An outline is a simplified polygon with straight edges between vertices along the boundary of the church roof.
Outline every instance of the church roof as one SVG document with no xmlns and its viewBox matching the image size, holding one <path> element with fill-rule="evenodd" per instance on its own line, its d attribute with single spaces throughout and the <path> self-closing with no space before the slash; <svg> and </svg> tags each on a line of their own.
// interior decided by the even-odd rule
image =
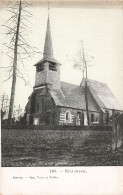
<svg viewBox="0 0 123 195">
<path fill-rule="evenodd" d="M 49 16 L 48 14 L 47 26 L 45 39 L 44 50 L 43 55 L 43 59 L 42 59 L 35 64 L 36 65 L 41 64 L 43 62 L 47 61 L 52 62 L 56 64 L 56 63 L 59 64 L 61 64 L 53 57 L 53 53 L 52 40 L 50 26 L 50 21 Z"/>
<path fill-rule="evenodd" d="M 44 51 L 43 58 L 45 58 L 49 57 L 50 58 L 51 57 L 52 59 L 53 55 L 52 40 L 51 36 L 50 23 L 49 16 L 48 14 L 47 27 L 45 39 Z"/>
<path fill-rule="evenodd" d="M 83 83 L 82 82 L 81 86 L 76 85 L 64 82 L 61 82 L 61 90 L 50 90 L 51 96 L 53 97 L 54 101 L 57 106 L 69 107 L 70 108 L 81 109 L 86 110 L 85 100 L 84 87 Z M 116 99 L 108 87 L 105 83 L 98 82 L 93 80 L 88 80 L 88 83 L 89 89 L 93 97 L 97 103 L 97 104 L 100 108 L 104 108 L 111 109 L 121 110 L 120 106 L 117 101 Z M 88 100 L 89 110 L 93 111 L 97 111 L 93 105 L 92 99 L 88 98 Z"/>
<path fill-rule="evenodd" d="M 121 108 L 118 102 L 110 90 L 106 83 L 102 83 L 97 81 L 88 79 L 87 83 L 90 91 L 96 101 L 98 105 L 102 108 L 112 109 L 121 110 Z M 81 85 L 82 86 L 84 86 L 85 80 L 86 79 L 83 79 Z"/>
<path fill-rule="evenodd" d="M 50 92 L 54 100 L 56 105 L 59 106 L 67 107 L 72 108 L 81 109 L 85 109 L 85 97 L 83 93 L 82 92 L 82 87 L 72 84 L 63 82 L 61 82 L 61 90 L 51 90 Z"/>
<path fill-rule="evenodd" d="M 52 57 L 46 57 L 36 63 L 34 66 L 35 66 L 42 63 L 46 61 L 55 63 L 56 64 L 60 64 L 58 65 L 62 64 L 54 58 Z"/>
</svg>

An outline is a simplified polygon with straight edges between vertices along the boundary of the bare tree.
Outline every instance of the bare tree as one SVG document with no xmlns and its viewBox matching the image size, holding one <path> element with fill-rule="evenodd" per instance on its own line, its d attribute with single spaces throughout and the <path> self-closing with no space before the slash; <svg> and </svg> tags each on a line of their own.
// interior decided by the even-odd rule
<svg viewBox="0 0 123 195">
<path fill-rule="evenodd" d="M 22 110 L 20 104 L 19 105 L 16 111 L 17 113 L 17 117 L 19 122 L 22 112 Z"/>
<path fill-rule="evenodd" d="M 9 101 L 8 97 L 9 96 L 4 93 L 5 94 L 1 95 L 1 118 L 3 121 L 3 117 L 7 114 L 8 114 Z"/>
<path fill-rule="evenodd" d="M 30 32 L 29 29 L 28 24 L 26 23 L 30 23 L 30 22 L 29 18 L 33 16 L 32 15 L 28 10 L 28 9 L 31 5 L 28 3 L 19 1 L 21 2 L 18 2 L 14 3 L 14 5 L 10 7 L 8 7 L 8 10 L 11 14 L 10 18 L 7 20 L 5 25 L 2 25 L 8 30 L 4 33 L 6 38 L 8 36 L 10 37 L 10 41 L 8 45 L 8 43 L 4 43 L 4 45 L 8 50 L 8 52 L 4 53 L 9 57 L 10 57 L 12 64 L 11 66 L 3 67 L 6 68 L 9 70 L 9 75 L 8 77 L 4 82 L 12 78 L 11 96 L 10 98 L 9 113 L 8 118 L 11 124 L 12 118 L 14 105 L 15 93 L 16 85 L 16 81 L 17 77 L 19 77 L 24 80 L 26 86 L 27 82 L 25 78 L 24 78 L 23 74 L 19 68 L 18 63 L 20 60 L 24 67 L 24 62 L 22 61 L 28 58 L 31 58 L 37 53 L 36 48 L 29 45 L 26 40 L 28 38 L 25 38 L 28 32 Z M 26 31 L 26 35 L 25 33 Z"/>
<path fill-rule="evenodd" d="M 90 124 L 89 114 L 88 101 L 88 67 L 92 65 L 91 64 L 89 58 L 91 58 L 91 59 L 95 57 L 92 56 L 88 57 L 87 53 L 85 51 L 84 43 L 82 39 L 81 44 L 81 46 L 78 51 L 77 53 L 77 57 L 78 58 L 74 59 L 74 63 L 73 68 L 80 70 L 82 73 L 84 79 L 85 77 L 85 101 L 86 105 L 87 119 L 87 123 L 89 127 Z"/>
</svg>

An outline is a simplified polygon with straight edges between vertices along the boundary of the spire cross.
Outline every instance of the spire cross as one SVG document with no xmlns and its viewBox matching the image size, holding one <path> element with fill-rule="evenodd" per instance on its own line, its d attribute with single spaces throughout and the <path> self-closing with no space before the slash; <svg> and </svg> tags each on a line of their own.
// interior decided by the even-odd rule
<svg viewBox="0 0 123 195">
<path fill-rule="evenodd" d="M 50 6 L 49 5 L 49 1 L 48 3 L 48 16 L 49 14 Z"/>
</svg>

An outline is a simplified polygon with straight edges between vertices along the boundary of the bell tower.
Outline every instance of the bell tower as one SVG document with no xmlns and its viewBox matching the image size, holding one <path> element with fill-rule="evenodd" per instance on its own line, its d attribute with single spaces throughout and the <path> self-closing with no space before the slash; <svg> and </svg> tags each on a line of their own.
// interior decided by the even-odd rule
<svg viewBox="0 0 123 195">
<path fill-rule="evenodd" d="M 36 88 L 47 85 L 48 86 L 52 89 L 60 89 L 60 66 L 61 64 L 55 59 L 54 59 L 53 55 L 52 40 L 50 27 L 50 23 L 49 14 L 48 15 L 47 26 L 45 40 L 43 56 L 43 59 L 39 61 L 39 62 L 35 64 L 36 68 L 36 72 L 35 87 L 33 88 Z"/>
</svg>

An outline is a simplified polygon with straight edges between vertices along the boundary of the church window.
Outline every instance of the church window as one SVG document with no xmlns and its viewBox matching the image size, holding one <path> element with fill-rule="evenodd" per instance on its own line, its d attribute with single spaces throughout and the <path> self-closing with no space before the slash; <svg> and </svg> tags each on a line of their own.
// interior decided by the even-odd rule
<svg viewBox="0 0 123 195">
<path fill-rule="evenodd" d="M 94 122 L 94 114 L 92 112 L 91 117 L 91 122 Z"/>
<path fill-rule="evenodd" d="M 70 121 L 71 119 L 71 115 L 70 111 L 67 111 L 66 114 L 66 121 Z"/>
<path fill-rule="evenodd" d="M 81 119 L 81 112 L 77 112 L 77 118 Z"/>
<path fill-rule="evenodd" d="M 44 69 L 44 64 L 41 64 L 36 67 L 37 72 L 43 71 Z"/>
<path fill-rule="evenodd" d="M 54 63 L 50 63 L 49 66 L 49 70 L 56 71 L 57 71 L 57 65 Z"/>
</svg>

